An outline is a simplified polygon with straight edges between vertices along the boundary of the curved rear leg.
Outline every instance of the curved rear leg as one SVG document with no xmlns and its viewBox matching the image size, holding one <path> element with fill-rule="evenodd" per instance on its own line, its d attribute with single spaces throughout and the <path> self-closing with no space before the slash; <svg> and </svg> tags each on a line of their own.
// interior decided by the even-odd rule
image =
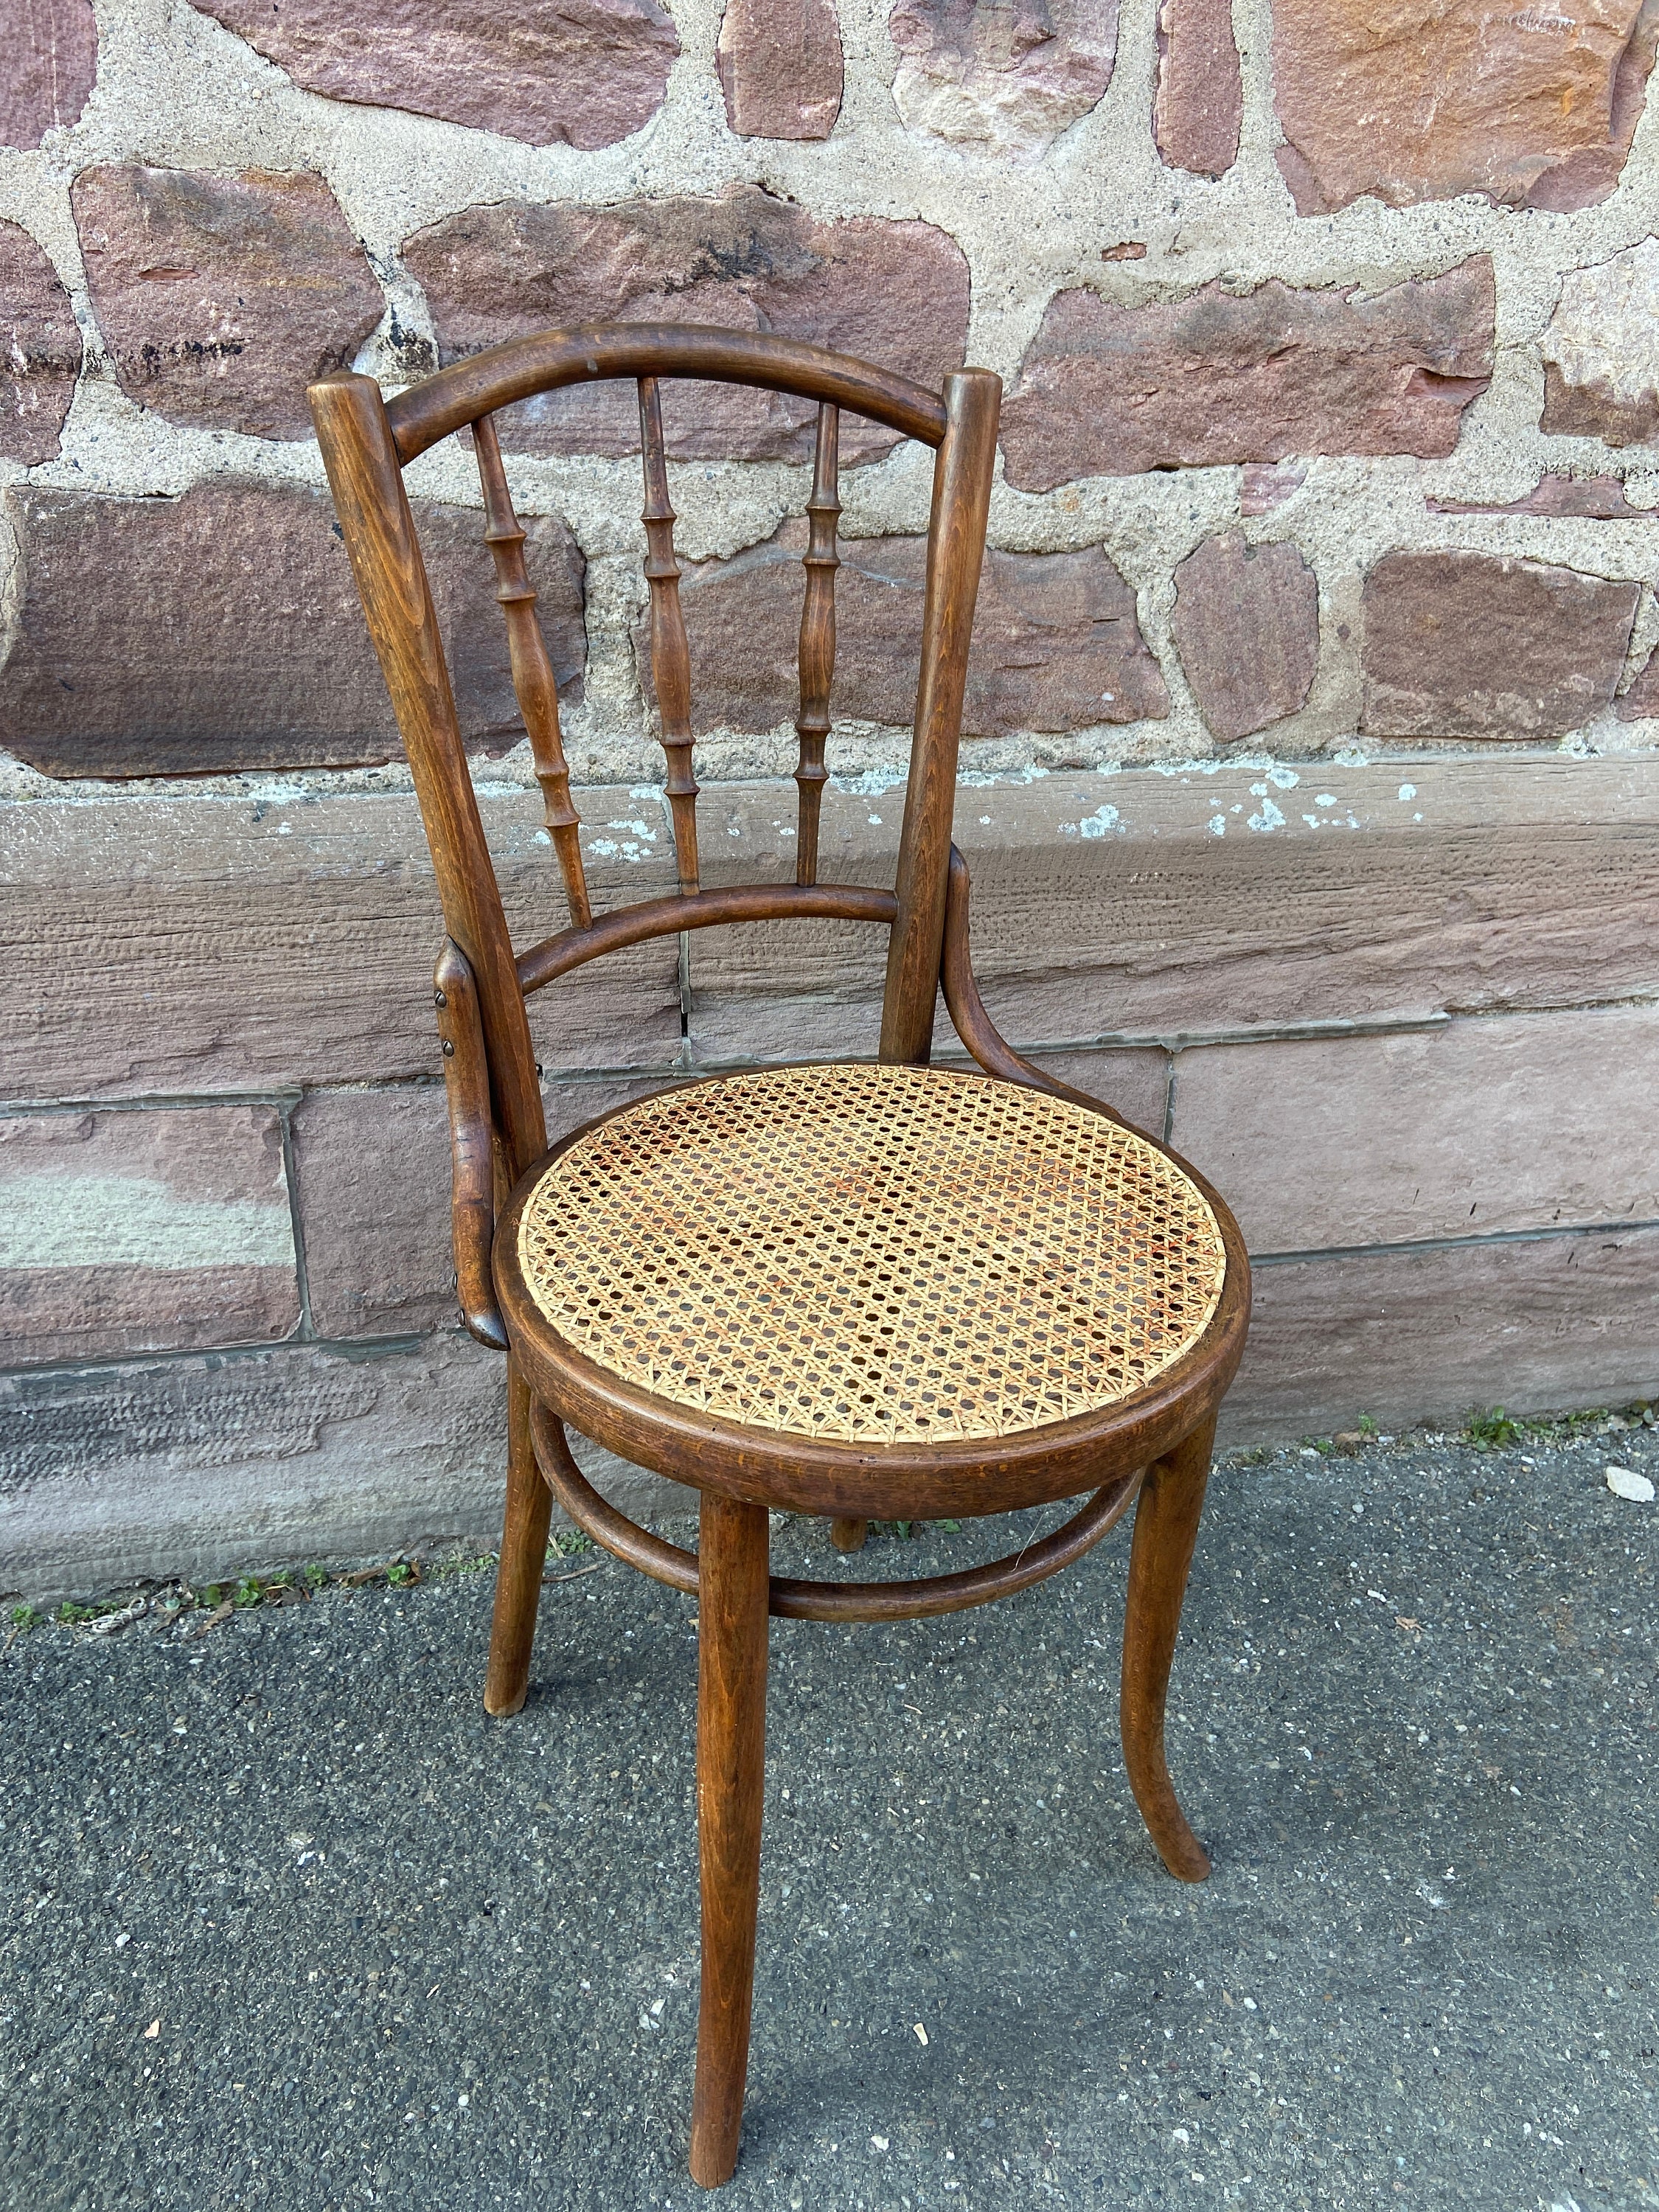
<svg viewBox="0 0 1659 2212">
<path fill-rule="evenodd" d="M 1167 1769 L 1164 1747 L 1166 1694 L 1184 1595 L 1211 1463 L 1215 1424 L 1213 1416 L 1149 1470 L 1140 1492 L 1133 1533 L 1122 1652 L 1121 1724 L 1127 1771 L 1146 1825 L 1169 1872 L 1185 1881 L 1202 1881 L 1210 1872 L 1210 1861 L 1180 1808 Z"/>
</svg>

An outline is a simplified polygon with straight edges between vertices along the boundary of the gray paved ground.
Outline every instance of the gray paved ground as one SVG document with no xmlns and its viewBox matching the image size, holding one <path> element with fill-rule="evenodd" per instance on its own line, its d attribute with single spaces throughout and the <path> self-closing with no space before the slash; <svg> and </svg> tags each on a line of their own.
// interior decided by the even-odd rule
<svg viewBox="0 0 1659 2212">
<path fill-rule="evenodd" d="M 890 1631 L 775 1624 L 757 2021 L 744 2153 L 726 2204 L 740 2208 L 1199 2205 L 1659 2207 L 1659 1862 L 1655 1853 L 1655 1508 L 1608 1495 L 1607 1461 L 1659 1474 L 1659 1437 L 1644 1430 L 1477 1452 L 1418 1440 L 1220 1468 L 1213 1486 L 1172 1698 L 1172 1763 L 1217 1872 L 1195 1892 L 1161 1873 L 1116 1759 L 1115 1668 L 1127 1543 L 1121 1534 L 1072 1574 L 992 1611 Z M 481 1573 L 240 1613 L 191 1642 L 144 1621 L 114 1638 L 46 1626 L 17 1638 L 3 1664 L 0 2201 L 9 2207 L 686 2207 L 707 2202 L 684 2176 L 696 1966 L 691 1604 L 610 1562 L 547 1589 L 532 1701 L 519 1721 L 491 1725 L 478 1705 L 490 1587 Z M 965 1564 L 987 1530 L 872 1547 L 883 1571 Z M 775 1540 L 787 1571 L 826 1569 L 826 1539 L 801 1523 Z"/>
</svg>

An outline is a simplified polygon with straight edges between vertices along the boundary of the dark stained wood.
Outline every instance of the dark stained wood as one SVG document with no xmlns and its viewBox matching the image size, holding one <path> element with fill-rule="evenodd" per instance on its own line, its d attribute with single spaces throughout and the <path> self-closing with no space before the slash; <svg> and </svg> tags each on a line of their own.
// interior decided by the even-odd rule
<svg viewBox="0 0 1659 2212">
<path fill-rule="evenodd" d="M 1122 1517 L 1138 1493 L 1142 1475 L 1138 1470 L 1099 1490 L 1079 1512 L 1048 1535 L 1001 1559 L 946 1576 L 864 1583 L 772 1577 L 769 1601 L 773 1616 L 847 1624 L 939 1617 L 997 1601 L 1034 1585 L 1079 1559 Z M 653 1578 L 689 1594 L 698 1588 L 696 1557 L 628 1520 L 587 1482 L 572 1457 L 562 1424 L 547 1407 L 537 1403 L 531 1421 L 538 1462 L 550 1491 L 572 1520 L 604 1548 Z"/>
<path fill-rule="evenodd" d="M 544 799 L 544 819 L 559 861 L 573 926 L 585 928 L 592 919 L 580 842 L 580 817 L 571 803 L 568 770 L 562 746 L 556 679 L 535 609 L 538 596 L 528 578 L 522 550 L 526 538 L 512 502 L 493 416 L 483 416 L 472 425 L 487 522 L 485 538 L 494 560 L 498 580 L 496 598 L 504 608 L 513 679 Z"/>
<path fill-rule="evenodd" d="M 325 378 L 310 393 L 343 534 L 410 758 L 448 932 L 434 981 L 450 1105 L 458 1287 L 469 1327 L 487 1343 L 509 1342 L 507 1498 L 484 1702 L 497 1715 L 523 1705 L 553 1499 L 611 1553 L 699 1600 L 698 1768 L 704 1945 L 690 2170 L 710 2187 L 729 2178 L 738 2155 L 752 1992 L 761 1831 L 768 1615 L 835 1622 L 927 1618 L 1009 1596 L 1082 1556 L 1138 1499 L 1123 1652 L 1122 1741 L 1134 1794 L 1166 1865 L 1187 1880 L 1209 1867 L 1176 1801 L 1164 1756 L 1164 1701 L 1219 1402 L 1240 1360 L 1250 1311 L 1249 1262 L 1231 1212 L 1190 1167 L 1222 1230 L 1227 1270 L 1218 1308 L 1200 1341 L 1148 1389 L 1099 1412 L 999 1438 L 866 1447 L 750 1427 L 665 1399 L 602 1369 L 556 1334 L 527 1291 L 517 1249 L 521 1212 L 546 1165 L 610 1116 L 602 1115 L 548 1152 L 525 995 L 618 948 L 720 923 L 816 916 L 885 925 L 891 930 L 879 1052 L 885 1061 L 926 1061 L 940 987 L 962 1040 L 988 1075 L 1060 1095 L 1115 1121 L 1098 1102 L 1053 1080 L 1010 1048 L 990 1021 L 972 974 L 968 870 L 949 838 L 969 642 L 984 544 L 1001 386 L 994 375 L 969 369 L 947 379 L 943 397 L 823 349 L 730 330 L 641 325 L 545 331 L 471 358 L 383 404 L 369 379 Z M 699 890 L 687 651 L 657 380 L 687 374 L 784 391 L 819 402 L 800 637 L 798 883 Z M 653 657 L 682 891 L 594 920 L 588 904 L 553 687 L 490 413 L 533 394 L 599 376 L 639 381 Z M 849 408 L 938 448 L 911 769 L 895 890 L 817 884 L 818 827 L 834 673 L 838 410 Z M 399 464 L 471 422 L 517 686 L 569 899 L 573 926 L 514 957 L 467 768 Z M 869 1518 L 971 1517 L 1087 1492 L 1088 1502 L 1051 1534 L 1013 1556 L 956 1574 L 891 1583 L 813 1582 L 769 1576 L 768 1508 L 827 1516 L 843 1550 L 861 1542 Z M 565 1421 L 623 1456 L 701 1490 L 702 1541 L 696 1557 L 635 1526 L 592 1490 L 570 1456 Z"/>
<path fill-rule="evenodd" d="M 545 1144 L 545 1127 L 531 1037 L 499 892 L 460 737 L 439 626 L 379 386 L 367 376 L 344 374 L 324 379 L 309 389 L 318 437 L 353 573 L 406 747 L 448 933 L 473 970 L 489 1059 L 496 1127 L 506 1151 L 509 1176 L 515 1179 Z"/>
<path fill-rule="evenodd" d="M 1210 1469 L 1214 1431 L 1213 1416 L 1152 1465 L 1141 1487 L 1132 1545 L 1121 1668 L 1121 1729 L 1128 1778 L 1145 1821 L 1168 1871 L 1185 1881 L 1202 1881 L 1212 1870 L 1209 1857 L 1194 1836 L 1176 1799 L 1165 1760 L 1164 1734 L 1167 1690 L 1184 1596 Z"/>
<path fill-rule="evenodd" d="M 605 953 L 657 938 L 716 925 L 765 920 L 811 917 L 890 924 L 896 907 L 892 893 L 854 885 L 800 886 L 775 884 L 727 887 L 641 902 L 600 917 L 586 931 L 567 931 L 527 949 L 516 961 L 520 987 L 527 995 Z"/>
<path fill-rule="evenodd" d="M 835 575 L 840 564 L 836 549 L 837 522 L 841 509 L 838 494 L 838 410 L 821 402 L 817 415 L 813 487 L 807 503 L 809 537 L 804 560 L 806 575 L 799 647 L 800 707 L 796 723 L 800 752 L 796 775 L 799 794 L 798 812 L 797 884 L 805 887 L 817 882 L 822 789 L 828 778 L 824 750 L 831 724 L 830 708 L 836 653 Z"/>
<path fill-rule="evenodd" d="M 666 793 L 670 798 L 681 894 L 696 894 L 699 883 L 696 806 L 698 788 L 692 769 L 690 651 L 679 596 L 680 571 L 674 549 L 673 529 L 676 516 L 669 499 L 658 379 L 642 376 L 638 384 L 646 497 L 642 517 L 648 547 L 644 568 L 650 594 L 649 636 L 653 677 L 660 720 L 660 738 L 667 760 Z"/>
<path fill-rule="evenodd" d="M 867 1519 L 854 1517 L 843 1517 L 832 1520 L 830 1531 L 832 1544 L 843 1554 L 853 1554 L 862 1549 L 867 1538 L 868 1526 Z"/>
<path fill-rule="evenodd" d="M 447 938 L 434 970 L 434 1000 L 443 1063 L 452 1149 L 452 1220 L 458 1298 L 467 1329 L 477 1340 L 497 1350 L 507 1350 L 508 1340 L 495 1295 L 491 1271 L 496 1195 L 495 1140 L 489 1108 L 489 1072 L 473 975 L 459 949 Z"/>
<path fill-rule="evenodd" d="M 538 1473 L 530 1425 L 531 1396 L 518 1361 L 509 1358 L 507 1371 L 508 1468 L 504 1524 L 495 1596 L 483 1705 L 493 1717 L 505 1717 L 520 1711 L 527 1692 L 532 1642 L 545 1559 L 553 1498 Z"/>
<path fill-rule="evenodd" d="M 965 370 L 946 377 L 944 394 L 949 426 L 936 459 L 922 630 L 921 677 L 896 886 L 897 911 L 890 943 L 879 1050 L 883 1061 L 922 1063 L 928 1060 L 939 981 L 962 707 L 997 443 L 1001 384 L 989 371 Z"/>
<path fill-rule="evenodd" d="M 395 396 L 387 407 L 398 459 L 404 465 L 443 437 L 489 413 L 537 394 L 601 378 L 686 377 L 787 392 L 868 417 L 933 447 L 945 435 L 946 412 L 939 395 L 898 374 L 820 347 L 768 335 L 689 324 L 620 323 L 544 330 L 482 351 Z"/>
<path fill-rule="evenodd" d="M 702 1504 L 699 1553 L 697 1778 L 702 1904 L 701 1995 L 690 2153 L 691 2177 L 705 2188 L 729 2180 L 738 2156 L 750 2027 L 763 1802 L 766 1679 L 768 1657 L 769 1518 L 766 1507 L 709 1495 Z"/>
<path fill-rule="evenodd" d="M 941 987 L 957 1035 L 985 1073 L 1067 1099 L 1118 1123 L 1122 1119 L 1101 1100 L 1062 1083 L 1024 1058 L 1006 1042 L 989 1018 L 973 973 L 969 954 L 969 873 L 959 848 L 951 846 L 941 969 Z"/>
</svg>

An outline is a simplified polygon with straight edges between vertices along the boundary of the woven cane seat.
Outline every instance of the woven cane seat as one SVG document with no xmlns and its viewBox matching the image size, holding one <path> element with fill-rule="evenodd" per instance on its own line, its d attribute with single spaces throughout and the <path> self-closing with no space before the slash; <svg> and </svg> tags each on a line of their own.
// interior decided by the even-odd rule
<svg viewBox="0 0 1659 2212">
<path fill-rule="evenodd" d="M 680 1406 L 767 1430 L 859 1444 L 999 1437 L 1109 1407 L 1149 1384 L 1197 1343 L 1218 1305 L 1225 1273 L 1224 1247 L 1214 1213 L 1190 1176 L 1150 1140 L 1069 1101 L 978 1075 L 914 1067 L 836 1063 L 748 1073 L 644 1098 L 586 1130 L 548 1166 L 520 1214 L 517 1259 L 532 1299 L 561 1339 L 621 1379 Z"/>
</svg>

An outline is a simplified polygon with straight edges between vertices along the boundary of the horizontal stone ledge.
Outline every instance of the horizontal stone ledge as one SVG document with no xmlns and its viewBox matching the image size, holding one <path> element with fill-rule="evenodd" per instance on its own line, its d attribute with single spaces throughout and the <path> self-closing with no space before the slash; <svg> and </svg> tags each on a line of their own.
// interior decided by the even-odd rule
<svg viewBox="0 0 1659 2212">
<path fill-rule="evenodd" d="M 1223 1407 L 1219 1437 L 1224 1445 L 1267 1443 L 1352 1428 L 1365 1415 L 1385 1429 L 1461 1424 L 1471 1410 L 1501 1404 L 1512 1413 L 1559 1411 L 1650 1397 L 1659 1389 L 1659 1227 L 1498 1239 L 1431 1249 L 1312 1257 L 1257 1272 L 1250 1334 L 1239 1375 Z"/>
<path fill-rule="evenodd" d="M 1432 1030 L 1372 1036 L 1201 1047 L 1182 1051 L 1175 1063 L 1170 1142 L 1214 1182 L 1233 1208 L 1252 1252 L 1292 1252 L 1391 1245 L 1586 1223 L 1659 1219 L 1659 1161 L 1651 1138 L 1651 1102 L 1659 1085 L 1659 1005 L 1459 1018 Z"/>
<path fill-rule="evenodd" d="M 41 1602 L 183 1575 L 198 1580 L 319 1559 L 359 1559 L 461 1545 L 477 1553 L 498 1542 L 504 1489 L 506 1361 L 458 1334 L 446 1333 L 416 1345 L 353 1356 L 318 1346 L 69 1373 L 0 1377 L 0 1592 Z M 578 1453 L 589 1474 L 630 1516 L 694 1511 L 695 1496 L 583 1443 Z"/>
</svg>

